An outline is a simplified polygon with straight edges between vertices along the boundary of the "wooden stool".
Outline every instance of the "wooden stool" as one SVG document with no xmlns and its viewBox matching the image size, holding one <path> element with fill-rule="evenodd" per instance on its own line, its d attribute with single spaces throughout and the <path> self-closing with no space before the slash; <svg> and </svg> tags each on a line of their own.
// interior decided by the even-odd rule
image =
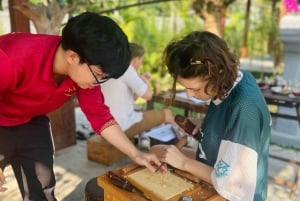
<svg viewBox="0 0 300 201">
<path fill-rule="evenodd" d="M 85 201 L 104 201 L 104 190 L 98 186 L 97 181 L 97 177 L 95 177 L 88 181 L 85 187 Z"/>
<path fill-rule="evenodd" d="M 109 143 L 102 137 L 98 135 L 94 135 L 96 136 L 93 136 L 87 140 L 87 155 L 88 159 L 106 165 L 110 165 L 120 160 L 126 156 L 126 155 Z"/>
<path fill-rule="evenodd" d="M 292 164 L 294 164 L 296 165 L 296 169 L 295 178 L 294 177 L 293 181 L 287 181 L 283 179 L 282 178 L 269 176 L 269 180 L 270 179 L 274 182 L 281 185 L 287 186 L 291 190 L 290 193 L 289 198 L 292 199 L 296 196 L 295 195 L 297 188 L 300 177 L 300 161 L 293 160 L 277 156 L 269 154 L 269 157 L 282 161 Z"/>
</svg>

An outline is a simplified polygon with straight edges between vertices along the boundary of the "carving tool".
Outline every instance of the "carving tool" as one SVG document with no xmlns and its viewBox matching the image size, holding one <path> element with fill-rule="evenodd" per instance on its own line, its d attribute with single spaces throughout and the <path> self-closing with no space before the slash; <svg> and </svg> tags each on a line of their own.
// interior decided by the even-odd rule
<svg viewBox="0 0 300 201">
<path fill-rule="evenodd" d="M 111 182 L 112 183 L 118 187 L 122 189 L 127 190 L 127 191 L 135 193 L 136 192 L 142 192 L 140 191 L 131 184 L 128 180 L 121 176 L 111 171 L 110 170 L 107 174 L 107 175 Z"/>
<path fill-rule="evenodd" d="M 198 141 L 201 140 L 202 136 L 199 130 L 195 135 L 192 135 L 192 133 L 195 127 L 196 127 L 187 117 L 180 115 L 176 115 L 175 117 L 175 121 L 188 135 L 193 137 L 194 139 Z M 187 141 L 187 137 L 186 135 L 181 138 L 180 138 L 176 144 L 176 146 L 179 150 L 183 148 L 186 145 Z M 163 162 L 160 166 L 159 165 L 155 171 L 156 173 L 164 164 L 165 166 L 165 162 Z"/>
<path fill-rule="evenodd" d="M 199 130 L 195 135 L 192 135 L 192 133 L 196 126 L 191 122 L 188 118 L 181 115 L 176 115 L 175 117 L 175 121 L 185 132 L 191 136 L 196 140 L 199 142 L 200 140 L 201 142 L 202 136 L 200 132 Z"/>
</svg>

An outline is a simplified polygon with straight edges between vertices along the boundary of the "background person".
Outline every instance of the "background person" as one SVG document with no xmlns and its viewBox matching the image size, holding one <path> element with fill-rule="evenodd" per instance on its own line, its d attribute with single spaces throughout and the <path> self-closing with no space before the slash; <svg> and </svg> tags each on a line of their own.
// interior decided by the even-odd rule
<svg viewBox="0 0 300 201">
<path fill-rule="evenodd" d="M 212 33 L 204 31 L 195 31 L 176 41 L 170 42 L 165 49 L 164 53 L 166 66 L 174 81 L 173 94 L 176 89 L 175 81 L 184 87 L 188 96 L 197 98 L 205 101 L 212 99 L 202 124 L 201 130 L 199 125 L 193 130 L 194 135 L 200 128 L 201 133 L 197 150 L 184 149 L 181 153 L 174 145 L 158 145 L 151 148 L 151 152 L 158 154 L 161 160 L 166 162 L 174 167 L 188 172 L 213 185 L 219 194 L 227 200 L 234 201 L 265 201 L 267 197 L 268 172 L 268 160 L 271 118 L 265 100 L 254 78 L 249 72 L 239 69 L 239 58 L 229 51 L 226 42 Z"/>
<path fill-rule="evenodd" d="M 101 89 L 99 85 L 111 78 L 117 78 L 125 72 L 130 62 L 130 54 L 128 41 L 126 36 L 117 24 L 109 18 L 95 13 L 85 12 L 69 20 L 62 31 L 62 36 L 22 33 L 10 33 L 0 37 L 0 164 L 0 192 L 7 190 L 3 185 L 5 178 L 3 172 L 6 165 L 11 164 L 21 192 L 23 200 L 56 200 L 54 190 L 56 181 L 53 170 L 54 150 L 49 121 L 46 114 L 58 108 L 76 94 L 81 108 L 89 120 L 95 132 L 126 154 L 137 163 L 145 166 L 154 171 L 153 163 L 159 165 L 159 161 L 155 155 L 139 151 L 126 136 L 110 113 L 109 108 L 105 105 Z"/>
<path fill-rule="evenodd" d="M 106 105 L 108 105 L 112 114 L 122 129 L 129 138 L 132 138 L 138 134 L 140 134 L 152 128 L 160 125 L 164 123 L 175 125 L 173 113 L 168 109 L 140 111 L 136 110 L 135 100 L 139 97 L 147 101 L 151 100 L 153 93 L 150 84 L 151 74 L 148 72 L 139 75 L 138 71 L 143 63 L 145 49 L 140 45 L 131 41 L 130 45 L 131 57 L 130 65 L 123 75 L 117 79 L 110 79 L 102 85 L 102 89 Z"/>
</svg>

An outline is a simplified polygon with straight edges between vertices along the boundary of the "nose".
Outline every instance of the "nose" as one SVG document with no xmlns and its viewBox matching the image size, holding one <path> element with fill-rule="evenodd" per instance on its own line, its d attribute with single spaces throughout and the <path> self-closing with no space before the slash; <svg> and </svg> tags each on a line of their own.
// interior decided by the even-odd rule
<svg viewBox="0 0 300 201">
<path fill-rule="evenodd" d="M 194 97 L 195 95 L 195 94 L 192 90 L 188 90 L 188 88 L 186 91 L 187 97 Z"/>
</svg>

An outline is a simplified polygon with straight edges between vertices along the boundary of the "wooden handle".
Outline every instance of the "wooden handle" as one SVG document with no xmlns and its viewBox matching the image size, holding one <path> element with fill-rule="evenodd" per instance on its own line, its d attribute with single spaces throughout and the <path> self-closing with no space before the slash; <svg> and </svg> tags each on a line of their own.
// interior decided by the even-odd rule
<svg viewBox="0 0 300 201">
<path fill-rule="evenodd" d="M 128 180 L 117 174 L 111 171 L 110 170 L 107 174 L 107 175 L 111 182 L 112 183 L 120 188 L 121 188 L 128 191 L 133 192 L 137 192 L 137 190 Z"/>
<path fill-rule="evenodd" d="M 140 167 L 142 167 L 135 163 L 131 163 L 133 164 L 129 164 L 121 168 L 123 169 L 119 170 L 121 171 L 121 175 L 126 175 L 130 172 Z"/>
<path fill-rule="evenodd" d="M 184 130 L 189 134 L 192 134 L 193 129 L 194 131 L 195 126 L 188 118 L 181 115 L 176 115 L 175 118 L 175 122 Z"/>
<path fill-rule="evenodd" d="M 176 115 L 175 117 L 175 121 L 184 131 L 195 139 L 200 142 L 202 140 L 202 136 L 200 132 L 199 130 L 195 135 L 192 135 L 192 133 L 196 126 L 191 122 L 188 118 L 181 115 Z"/>
<path fill-rule="evenodd" d="M 187 143 L 187 136 L 186 135 L 184 136 L 178 140 L 177 144 L 176 142 L 176 146 L 180 151 Z"/>
</svg>

